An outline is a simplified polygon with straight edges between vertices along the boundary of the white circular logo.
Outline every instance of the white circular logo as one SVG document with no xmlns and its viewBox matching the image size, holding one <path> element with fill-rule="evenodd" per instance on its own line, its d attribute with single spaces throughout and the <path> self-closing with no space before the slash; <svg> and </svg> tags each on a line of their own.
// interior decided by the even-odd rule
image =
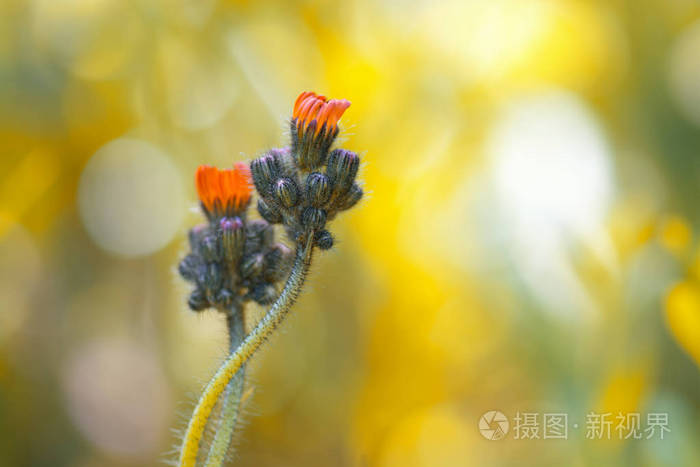
<svg viewBox="0 0 700 467">
<path fill-rule="evenodd" d="M 489 440 L 499 440 L 505 437 L 509 429 L 509 422 L 506 416 L 502 412 L 495 410 L 484 413 L 479 420 L 479 429 L 482 435 L 485 438 Z"/>
</svg>

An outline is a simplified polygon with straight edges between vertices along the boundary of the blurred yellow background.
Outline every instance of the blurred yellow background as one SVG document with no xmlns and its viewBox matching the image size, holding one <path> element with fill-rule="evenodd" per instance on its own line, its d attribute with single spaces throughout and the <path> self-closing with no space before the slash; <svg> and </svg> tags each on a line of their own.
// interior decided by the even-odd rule
<svg viewBox="0 0 700 467">
<path fill-rule="evenodd" d="M 287 143 L 287 123 L 298 92 L 311 90 L 354 103 L 343 118 L 343 146 L 363 154 L 360 176 L 369 194 L 358 207 L 332 224 L 338 246 L 318 256 L 308 287 L 290 319 L 254 361 L 245 427 L 240 429 L 234 466 L 700 466 L 700 209 L 700 4 L 694 0 L 493 0 L 300 2 L 199 0 L 3 0 L 0 10 L 0 466 L 152 466 L 177 457 L 173 450 L 199 392 L 226 353 L 225 322 L 212 311 L 196 315 L 186 309 L 187 287 L 173 268 L 184 251 L 187 229 L 199 221 L 192 175 L 199 164 L 227 166 Z M 666 413 L 670 430 L 663 439 L 587 439 L 587 414 L 631 414 Z M 515 439 L 515 417 L 520 413 L 539 413 L 540 436 L 545 413 L 568 414 L 568 439 Z M 479 431 L 479 418 L 491 409 L 503 412 L 511 423 L 504 440 L 486 440 Z M 250 308 L 250 322 L 264 310 Z"/>
</svg>

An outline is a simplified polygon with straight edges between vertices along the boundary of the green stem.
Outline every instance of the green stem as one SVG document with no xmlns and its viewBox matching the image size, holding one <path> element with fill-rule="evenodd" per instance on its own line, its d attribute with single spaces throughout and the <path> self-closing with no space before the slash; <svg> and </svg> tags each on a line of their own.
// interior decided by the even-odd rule
<svg viewBox="0 0 700 467">
<path fill-rule="evenodd" d="M 220 416 L 220 420 L 205 463 L 205 467 L 219 467 L 223 465 L 227 453 L 231 444 L 234 431 L 238 418 L 244 386 L 245 370 L 244 365 L 235 375 L 229 383 L 224 394 L 224 398 Z M 233 353 L 240 344 L 245 336 L 245 325 L 243 309 L 237 306 L 228 311 L 227 318 L 230 346 L 229 352 Z"/>
<path fill-rule="evenodd" d="M 313 246 L 313 232 L 309 232 L 306 236 L 304 247 L 298 245 L 294 265 L 281 294 L 265 315 L 237 349 L 227 358 L 207 385 L 196 406 L 187 428 L 184 439 L 179 463 L 180 467 L 195 467 L 201 438 L 212 411 L 219 397 L 236 373 L 280 324 L 286 316 L 299 295 L 309 270 L 312 258 Z"/>
</svg>

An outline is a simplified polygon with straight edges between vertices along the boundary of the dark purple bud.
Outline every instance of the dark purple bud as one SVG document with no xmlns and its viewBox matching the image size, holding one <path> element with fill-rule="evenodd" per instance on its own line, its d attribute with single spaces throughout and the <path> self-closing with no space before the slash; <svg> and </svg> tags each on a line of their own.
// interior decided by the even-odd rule
<svg viewBox="0 0 700 467">
<path fill-rule="evenodd" d="M 197 272 L 201 264 L 201 259 L 197 255 L 190 253 L 179 263 L 178 270 L 181 276 L 186 280 L 192 282 L 196 281 L 197 277 Z"/>
<path fill-rule="evenodd" d="M 276 268 L 282 258 L 282 252 L 275 247 L 267 252 L 264 256 L 264 270 L 272 269 Z"/>
<path fill-rule="evenodd" d="M 209 304 L 206 298 L 206 294 L 200 288 L 196 288 L 191 294 L 188 299 L 188 306 L 194 311 L 201 311 L 209 307 Z"/>
<path fill-rule="evenodd" d="M 275 288 L 268 284 L 262 284 L 257 285 L 253 288 L 252 292 L 252 296 L 254 300 L 258 303 L 262 305 L 267 305 L 271 303 L 275 300 L 277 296 L 277 292 Z"/>
<path fill-rule="evenodd" d="M 304 209 L 301 218 L 301 222 L 304 227 L 317 230 L 322 228 L 325 224 L 326 220 L 326 213 L 324 210 L 312 207 L 308 207 Z"/>
<path fill-rule="evenodd" d="M 206 234 L 207 228 L 207 224 L 199 224 L 190 229 L 188 236 L 189 243 L 191 250 L 196 251 L 199 246 L 201 242 L 202 237 Z"/>
<path fill-rule="evenodd" d="M 279 154 L 279 151 L 271 150 L 270 152 L 251 162 L 251 171 L 254 183 L 259 193 L 264 195 L 269 193 L 273 184 L 281 174 L 282 170 L 282 166 Z"/>
<path fill-rule="evenodd" d="M 232 301 L 234 296 L 232 292 L 226 288 L 222 288 L 216 295 L 216 300 L 217 304 L 226 307 L 230 305 Z"/>
<path fill-rule="evenodd" d="M 355 205 L 363 196 L 363 190 L 355 182 L 352 186 L 348 192 L 343 195 L 338 199 L 336 203 L 337 209 L 341 210 L 345 210 L 349 209 Z"/>
<path fill-rule="evenodd" d="M 216 261 L 220 259 L 220 253 L 219 244 L 216 237 L 213 235 L 208 235 L 203 237 L 200 244 L 202 255 L 207 262 Z"/>
<path fill-rule="evenodd" d="M 312 206 L 319 208 L 323 206 L 328 200 L 330 196 L 330 191 L 328 179 L 326 175 L 316 172 L 309 174 L 306 180 L 306 187 L 307 199 Z"/>
<path fill-rule="evenodd" d="M 334 241 L 332 236 L 329 231 L 324 229 L 315 233 L 314 237 L 314 241 L 316 245 L 322 250 L 326 250 L 330 249 L 333 245 Z"/>
<path fill-rule="evenodd" d="M 217 290 L 221 284 L 222 273 L 218 264 L 216 263 L 210 263 L 207 267 L 205 275 L 203 284 L 207 290 Z"/>
<path fill-rule="evenodd" d="M 275 208 L 269 206 L 263 199 L 258 199 L 258 210 L 262 218 L 271 224 L 277 224 L 282 222 L 282 216 L 280 212 Z"/>
<path fill-rule="evenodd" d="M 245 250 L 246 254 L 259 252 L 267 246 L 271 245 L 274 239 L 274 231 L 270 224 L 264 221 L 256 220 L 248 221 L 246 228 L 246 239 Z"/>
<path fill-rule="evenodd" d="M 277 199 L 281 205 L 287 208 L 292 208 L 297 204 L 299 197 L 299 189 L 296 183 L 291 178 L 283 178 L 276 181 L 275 186 L 275 194 Z"/>
<path fill-rule="evenodd" d="M 273 283 L 277 282 L 285 278 L 289 274 L 293 258 L 293 252 L 284 244 L 278 243 L 265 254 L 264 261 L 264 267 L 263 276 L 268 282 Z"/>
<path fill-rule="evenodd" d="M 262 272 L 264 264 L 264 259 L 262 254 L 253 254 L 242 260 L 240 267 L 240 271 L 241 277 L 246 278 L 257 276 Z"/>
<path fill-rule="evenodd" d="M 359 156 L 354 152 L 343 149 L 335 149 L 330 154 L 328 158 L 327 170 L 326 171 L 332 190 L 336 193 L 341 194 L 349 190 L 353 183 L 359 167 Z"/>
<path fill-rule="evenodd" d="M 292 255 L 290 250 L 285 245 L 279 244 L 267 251 L 264 257 L 264 273 L 266 278 L 273 282 L 279 280 L 282 276 L 278 273 L 286 271 L 288 262 Z"/>
<path fill-rule="evenodd" d="M 225 217 L 220 220 L 219 224 L 221 239 L 221 243 L 223 255 L 227 261 L 234 262 L 239 258 L 243 250 L 245 242 L 245 232 L 243 223 L 239 217 Z"/>
</svg>

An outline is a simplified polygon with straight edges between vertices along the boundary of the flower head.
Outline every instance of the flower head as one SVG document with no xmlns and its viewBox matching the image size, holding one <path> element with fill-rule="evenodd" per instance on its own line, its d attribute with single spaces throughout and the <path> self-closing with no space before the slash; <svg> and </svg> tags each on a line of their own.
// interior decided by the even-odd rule
<svg viewBox="0 0 700 467">
<path fill-rule="evenodd" d="M 333 237 L 325 227 L 338 213 L 351 208 L 363 197 L 363 190 L 356 181 L 360 160 L 356 153 L 340 148 L 330 149 L 338 132 L 337 123 L 350 104 L 347 100 L 328 99 L 311 92 L 304 92 L 296 99 L 291 124 L 291 148 L 273 149 L 251 162 L 252 177 L 258 193 L 258 213 L 270 224 L 283 224 L 289 239 L 298 244 L 303 244 L 311 235 L 315 245 L 325 250 L 333 246 Z"/>
<path fill-rule="evenodd" d="M 252 188 L 250 170 L 245 163 L 236 163 L 233 169 L 220 169 L 211 166 L 203 165 L 198 168 L 196 174 L 196 186 L 199 198 L 207 217 L 211 219 L 218 219 L 224 217 L 230 217 L 241 214 L 246 208 L 250 200 Z"/>
<path fill-rule="evenodd" d="M 308 168 L 313 169 L 323 163 L 333 141 L 338 133 L 338 122 L 351 103 L 344 99 L 328 99 L 324 96 L 311 92 L 302 92 L 295 101 L 291 124 L 292 128 L 292 151 L 300 167 L 304 169 Z"/>
<path fill-rule="evenodd" d="M 314 134 L 318 135 L 322 131 L 329 133 L 337 131 L 337 124 L 344 112 L 352 104 L 346 100 L 328 99 L 324 96 L 317 95 L 313 92 L 303 92 L 298 97 L 294 105 L 293 118 L 299 132 L 303 132 L 311 126 L 312 122 L 316 122 L 313 127 Z"/>
<path fill-rule="evenodd" d="M 180 275 L 195 286 L 188 300 L 189 307 L 196 312 L 212 307 L 228 313 L 240 309 L 247 302 L 253 300 L 260 304 L 270 303 L 277 295 L 277 285 L 287 271 L 292 259 L 292 251 L 274 241 L 274 233 L 270 225 L 264 221 L 247 219 L 246 211 L 252 195 L 251 173 L 247 164 L 237 162 L 232 169 L 224 169 L 203 165 L 197 169 L 195 180 L 199 198 L 208 222 L 193 227 L 189 234 L 190 251 L 179 264 Z"/>
</svg>

